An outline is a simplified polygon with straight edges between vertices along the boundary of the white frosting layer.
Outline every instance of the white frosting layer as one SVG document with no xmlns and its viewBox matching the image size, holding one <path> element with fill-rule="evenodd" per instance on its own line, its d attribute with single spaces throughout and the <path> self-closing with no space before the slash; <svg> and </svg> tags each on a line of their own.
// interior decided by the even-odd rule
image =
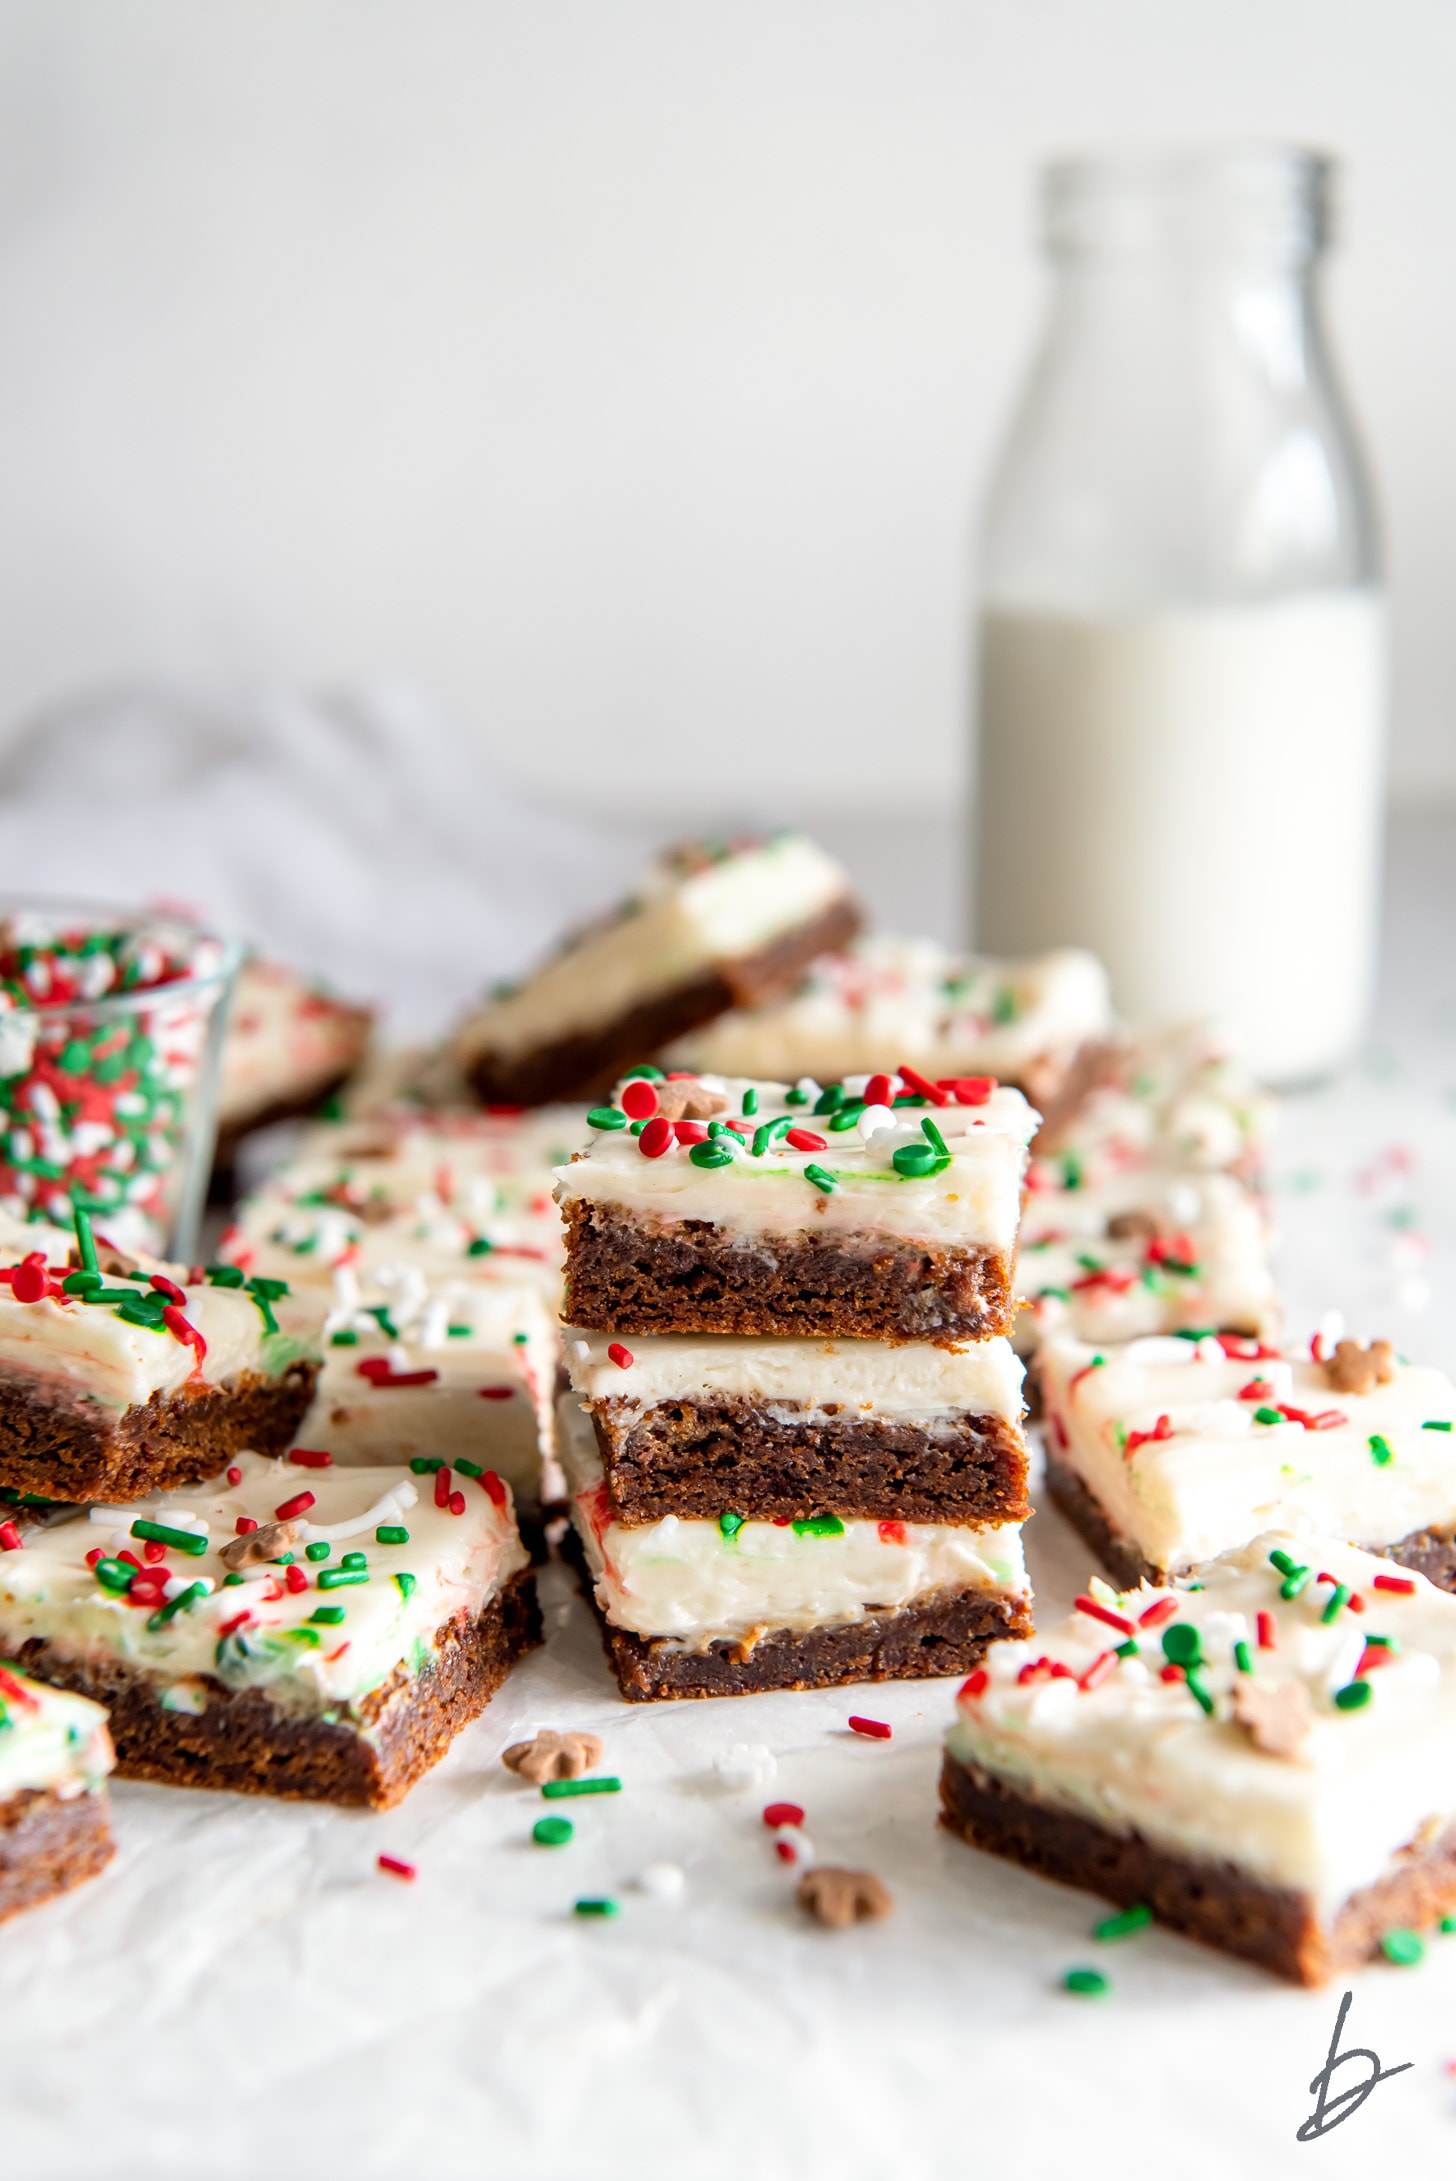
<svg viewBox="0 0 1456 2181">
<path fill-rule="evenodd" d="M 312 1469 L 247 1454 L 237 1460 L 243 1481 L 233 1488 L 225 1475 L 117 1509 L 26 1528 L 23 1550 L 0 1554 L 0 1655 L 38 1636 L 64 1658 L 119 1659 L 182 1687 L 175 1708 L 203 1708 L 207 1691 L 193 1677 L 214 1676 L 230 1688 L 262 1686 L 280 1703 L 313 1712 L 362 1698 L 404 1663 L 416 1672 L 428 1666 L 435 1632 L 449 1619 L 479 1614 L 511 1575 L 528 1563 L 509 1503 L 498 1508 L 479 1481 L 458 1476 L 466 1511 L 459 1517 L 433 1503 L 434 1480 L 397 1467 Z M 210 1546 L 200 1557 L 169 1548 L 163 1564 L 181 1583 L 209 1582 L 210 1593 L 152 1632 L 149 1613 L 104 1589 L 85 1562 L 89 1550 L 126 1548 L 144 1558 L 131 1526 L 138 1519 L 180 1529 L 203 1527 Z M 229 1584 L 218 1550 L 236 1536 L 239 1516 L 268 1523 L 279 1506 L 305 1490 L 314 1494 L 296 1554 L 309 1582 L 299 1593 L 286 1590 L 281 1569 L 248 1569 L 243 1584 Z M 352 1549 L 367 1554 L 368 1581 L 320 1591 L 317 1578 Z M 308 1563 L 301 1548 L 314 1530 L 335 1534 L 342 1525 L 353 1534 L 336 1538 L 328 1560 Z M 380 1545 L 374 1535 L 379 1523 L 398 1523 L 408 1530 L 408 1544 Z M 310 1625 L 310 1616 L 323 1605 L 344 1608 L 342 1623 Z M 393 1578 L 399 1572 L 415 1577 L 409 1597 Z M 225 1638 L 220 1631 L 242 1614 L 247 1618 Z"/>
<path fill-rule="evenodd" d="M 869 1138 L 858 1126 L 839 1134 L 828 1129 L 828 1119 L 785 1104 L 786 1084 L 711 1077 L 702 1080 L 728 1096 L 727 1118 L 740 1117 L 747 1092 L 756 1094 L 758 1108 L 744 1124 L 750 1130 L 785 1113 L 817 1140 L 817 1148 L 797 1149 L 780 1139 L 755 1158 L 747 1142 L 740 1142 L 729 1166 L 708 1169 L 691 1161 L 689 1147 L 676 1142 L 662 1157 L 648 1158 L 628 1130 L 595 1133 L 587 1152 L 556 1173 L 556 1197 L 563 1206 L 582 1198 L 653 1218 L 704 1221 L 745 1234 L 882 1234 L 944 1245 L 1014 1249 L 1019 1221 L 1021 1175 L 1037 1116 L 1018 1091 L 1000 1087 L 979 1107 L 871 1109 Z M 928 1143 L 921 1124 L 926 1115 L 943 1133 L 951 1159 L 941 1172 L 918 1177 L 901 1175 L 891 1163 L 895 1150 Z M 805 1177 L 811 1164 L 833 1177 L 835 1187 L 827 1194 Z"/>
<path fill-rule="evenodd" d="M 580 1406 L 568 1395 L 561 1402 L 562 1456 L 572 1494 L 572 1520 L 584 1546 L 600 1605 L 610 1622 L 643 1637 L 670 1639 L 689 1650 L 716 1640 L 858 1622 L 875 1610 L 898 1611 L 943 1590 L 978 1589 L 1021 1597 L 1027 1590 L 1019 1524 L 992 1528 L 844 1520 L 834 1535 L 815 1534 L 808 1526 L 746 1520 L 730 1536 L 718 1522 L 671 1517 L 633 1528 L 611 1520 L 594 1433 Z"/>
<path fill-rule="evenodd" d="M 370 1027 L 369 1012 L 337 1001 L 291 970 L 274 963 L 250 959 L 239 971 L 226 1029 L 219 1092 L 219 1122 L 226 1127 L 241 1127 L 277 1104 L 308 1099 L 355 1065 L 362 1053 Z"/>
<path fill-rule="evenodd" d="M 1116 1529 L 1134 1542 L 1151 1565 L 1174 1572 L 1192 1568 L 1273 1525 L 1375 1545 L 1391 1544 L 1430 1524 L 1456 1520 L 1456 1432 L 1422 1427 L 1456 1420 L 1456 1389 L 1439 1370 L 1399 1365 L 1391 1382 L 1363 1396 L 1332 1391 L 1324 1368 L 1308 1360 L 1225 1360 L 1214 1343 L 1157 1338 L 1100 1350 L 1062 1335 L 1047 1342 L 1039 1359 L 1049 1442 L 1089 1487 Z M 1282 1406 L 1347 1419 L 1332 1428 L 1308 1429 L 1298 1421 L 1259 1422 Z M 1173 1436 L 1124 1449 L 1128 1433 L 1154 1432 L 1165 1415 Z M 1239 1398 L 1257 1384 L 1271 1389 L 1262 1397 Z"/>
<path fill-rule="evenodd" d="M 195 1348 L 170 1332 L 127 1323 L 109 1305 L 92 1305 L 76 1299 L 15 1302 L 10 1287 L 0 1284 L 0 1369 L 83 1393 L 107 1407 L 120 1410 L 192 1384 L 227 1387 L 245 1372 L 276 1376 L 301 1357 L 317 1353 L 307 1338 L 269 1332 L 257 1303 L 243 1291 L 200 1283 L 183 1285 L 185 1319 L 203 1336 L 207 1351 L 199 1364 Z M 67 1275 L 72 1238 L 52 1229 L 25 1225 L 0 1215 L 0 1265 L 13 1266 L 34 1250 L 47 1248 L 50 1269 L 59 1280 Z M 106 1277 L 107 1291 L 150 1292 L 149 1279 Z"/>
<path fill-rule="evenodd" d="M 565 1357 L 574 1390 L 589 1401 L 625 1401 L 644 1411 L 665 1401 L 746 1399 L 767 1407 L 779 1402 L 806 1411 L 852 1411 L 869 1417 L 926 1418 L 951 1414 L 995 1415 L 1020 1428 L 1024 1369 L 1006 1340 L 995 1338 L 954 1348 L 840 1339 L 764 1339 L 701 1335 L 633 1336 L 625 1346 L 608 1334 L 568 1329 L 564 1337 Z M 625 1369 L 609 1356 L 613 1345 L 632 1357 Z"/>
<path fill-rule="evenodd" d="M 348 1268 L 338 1273 L 330 1300 L 308 1288 L 278 1307 L 284 1324 L 304 1324 L 325 1354 L 316 1398 L 297 1435 L 301 1444 L 326 1446 L 340 1462 L 379 1463 L 431 1456 L 453 1464 L 460 1456 L 496 1470 L 510 1483 L 520 1506 L 535 1509 L 541 1497 L 542 1464 L 551 1452 L 558 1328 L 536 1284 L 517 1278 L 431 1280 L 415 1265 L 386 1266 L 360 1279 Z M 379 1364 L 389 1364 L 390 1378 L 426 1378 L 424 1383 L 394 1385 L 378 1375 Z"/>
<path fill-rule="evenodd" d="M 1100 1685 L 1084 1692 L 1075 1679 L 1018 1679 L 1039 1657 L 1059 1661 L 1077 1677 L 1123 1636 L 1082 1612 L 1029 1642 L 996 1644 L 986 1656 L 984 1693 L 962 1692 L 947 1747 L 961 1763 L 980 1765 L 1015 1788 L 1194 1860 L 1231 1861 L 1262 1883 L 1308 1893 L 1327 1917 L 1353 1892 L 1384 1877 L 1403 1847 L 1428 1844 L 1456 1818 L 1456 1600 L 1416 1576 L 1409 1597 L 1376 1590 L 1375 1578 L 1406 1574 L 1343 1544 L 1276 1533 L 1264 1535 L 1203 1570 L 1204 1589 L 1179 1593 L 1177 1619 L 1198 1628 L 1214 1712 L 1207 1716 L 1183 1681 L 1162 1681 L 1162 1628 L 1137 1633 L 1139 1657 L 1120 1663 Z M 1298 1759 L 1265 1754 L 1230 1717 L 1237 1641 L 1248 1643 L 1254 1679 L 1266 1684 L 1302 1680 L 1312 1701 L 1313 1727 Z M 1282 1601 L 1271 1548 L 1335 1577 L 1363 1599 L 1362 1616 L 1343 1609 L 1323 1623 L 1333 1586 L 1313 1581 L 1294 1601 Z M 1332 1697 L 1354 1678 L 1367 1634 L 1396 1639 L 1396 1661 L 1368 1675 L 1371 1696 L 1363 1709 L 1341 1710 Z M 1150 1588 L 1120 1596 L 1094 1583 L 1094 1592 L 1134 1621 L 1163 1594 Z M 1276 1649 L 1258 1648 L 1257 1616 L 1264 1611 L 1277 1620 Z"/>
<path fill-rule="evenodd" d="M 725 853 L 686 870 L 671 857 L 646 872 L 634 897 L 612 920 L 590 929 L 545 964 L 518 990 L 483 1007 L 459 1031 L 456 1048 L 467 1060 L 488 1051 L 511 1055 L 605 1023 L 639 1003 L 686 982 L 714 964 L 749 956 L 849 893 L 848 879 L 840 867 L 804 835 L 785 833 Z"/>
<path fill-rule="evenodd" d="M 99 1788 L 116 1763 L 103 1707 L 82 1697 L 49 1688 L 7 1667 L 0 1676 L 0 1804 L 25 1791 L 51 1792 L 63 1801 Z"/>
<path fill-rule="evenodd" d="M 1085 1041 L 1103 1036 L 1111 1019 L 1106 974 L 1096 957 L 1079 950 L 1064 950 L 1014 963 L 950 954 L 934 941 L 873 937 L 817 959 L 797 990 L 780 1002 L 727 1014 L 673 1046 L 666 1065 L 682 1069 L 793 1080 L 807 1074 L 826 1084 L 847 1074 L 893 1068 L 906 1060 L 930 1077 L 990 1074 L 1013 1080 L 1033 1061 L 1068 1058 Z"/>
<path fill-rule="evenodd" d="M 1139 1165 L 1095 1187 L 1038 1189 L 1027 1196 L 1021 1228 L 1018 1288 L 1031 1308 L 1031 1323 L 1017 1333 L 1023 1347 L 1062 1329 L 1099 1344 L 1188 1327 L 1216 1327 L 1268 1334 L 1279 1326 L 1279 1306 L 1268 1251 L 1267 1225 L 1260 1201 L 1233 1174 L 1177 1171 Z M 1155 1232 L 1109 1233 L 1130 1220 Z"/>
</svg>

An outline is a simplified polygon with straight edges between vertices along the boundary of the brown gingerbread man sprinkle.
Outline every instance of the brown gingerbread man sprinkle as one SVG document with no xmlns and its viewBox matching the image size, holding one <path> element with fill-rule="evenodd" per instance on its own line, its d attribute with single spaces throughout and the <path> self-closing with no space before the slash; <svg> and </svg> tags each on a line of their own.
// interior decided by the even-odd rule
<svg viewBox="0 0 1456 2181">
<path fill-rule="evenodd" d="M 1374 1340 L 1366 1347 L 1352 1339 L 1341 1339 L 1325 1365 L 1329 1385 L 1337 1392 L 1359 1395 L 1369 1394 L 1376 1385 L 1390 1382 L 1394 1375 L 1395 1356 L 1392 1344 L 1386 1340 Z"/>
<path fill-rule="evenodd" d="M 707 1120 L 727 1111 L 729 1102 L 725 1094 L 710 1089 L 695 1077 L 663 1081 L 656 1085 L 658 1115 L 670 1121 L 686 1120 Z"/>
<path fill-rule="evenodd" d="M 219 1556 L 228 1569 L 235 1572 L 276 1559 L 280 1555 L 293 1549 L 298 1540 L 299 1532 L 296 1522 L 286 1520 L 268 1523 L 234 1538 L 220 1549 Z"/>
<path fill-rule="evenodd" d="M 854 1922 L 878 1919 L 890 1913 L 893 1905 L 892 1897 L 877 1877 L 869 1872 L 822 1866 L 807 1871 L 799 1882 L 796 1896 L 800 1906 L 824 1925 L 836 1929 L 846 1928 Z"/>
<path fill-rule="evenodd" d="M 1288 1758 L 1299 1757 L 1313 1723 L 1313 1712 L 1308 1688 L 1302 1679 L 1271 1684 L 1241 1675 L 1236 1682 L 1233 1694 L 1233 1714 L 1237 1722 L 1246 1728 L 1255 1747 L 1267 1754 Z"/>
<path fill-rule="evenodd" d="M 502 1754 L 502 1764 L 535 1786 L 554 1780 L 578 1779 L 600 1761 L 603 1751 L 601 1739 L 590 1733 L 574 1731 L 563 1734 L 552 1730 L 541 1730 L 532 1740 L 511 1745 Z"/>
<path fill-rule="evenodd" d="M 1107 1234 L 1110 1239 L 1130 1239 L 1153 1240 L 1159 1233 L 1157 1220 L 1145 1210 L 1133 1209 L 1115 1215 L 1107 1223 Z"/>
</svg>

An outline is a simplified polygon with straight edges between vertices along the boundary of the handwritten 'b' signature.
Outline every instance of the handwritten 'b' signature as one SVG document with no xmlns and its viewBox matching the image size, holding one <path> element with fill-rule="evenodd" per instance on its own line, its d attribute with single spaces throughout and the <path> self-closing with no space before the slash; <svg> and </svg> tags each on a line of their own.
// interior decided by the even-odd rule
<svg viewBox="0 0 1456 2181">
<path fill-rule="evenodd" d="M 1338 2047 L 1353 1996 L 1349 1990 L 1342 1997 L 1325 2067 L 1312 2080 L 1309 2087 L 1316 2100 L 1314 2111 L 1295 2132 L 1299 2142 L 1313 2141 L 1344 2121 L 1357 2111 L 1378 2084 L 1412 2067 L 1411 2062 L 1384 2069 L 1375 2053 L 1367 2048 L 1351 2048 L 1342 2053 Z M 1368 2073 L 1332 2096 L 1335 2073 L 1351 2062 L 1367 2062 Z"/>
</svg>

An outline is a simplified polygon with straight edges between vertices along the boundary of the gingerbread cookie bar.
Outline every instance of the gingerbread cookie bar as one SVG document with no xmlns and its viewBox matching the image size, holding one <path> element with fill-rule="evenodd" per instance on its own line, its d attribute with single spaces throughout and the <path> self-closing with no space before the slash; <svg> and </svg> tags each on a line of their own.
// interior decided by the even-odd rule
<svg viewBox="0 0 1456 2181">
<path fill-rule="evenodd" d="M 974 1846 L 1125 1906 L 1144 1905 L 1168 1927 L 1308 1986 L 1374 1957 L 1391 1934 L 1417 1932 L 1456 1910 L 1456 1599 L 1341 1542 L 1268 1533 L 1203 1568 L 1200 1586 L 1116 1591 L 1094 1580 L 1067 1622 L 1031 1642 L 995 1646 L 961 1689 L 942 1771 L 942 1821 Z"/>
<path fill-rule="evenodd" d="M 84 1698 L 54 1691 L 5 1665 L 0 1665 L 0 1922 L 73 1888 L 102 1870 L 113 1855 L 105 1782 L 116 1761 L 102 1708 Z"/>
<path fill-rule="evenodd" d="M 1026 1452 L 1022 1429 L 1022 1368 L 1004 1339 L 957 1347 L 803 1338 L 765 1340 L 701 1334 L 637 1337 L 630 1348 L 606 1335 L 567 1329 L 564 1346 L 570 1382 L 593 1422 L 612 1520 L 623 1525 L 654 1523 L 672 1515 L 716 1520 L 726 1505 L 756 1522 L 807 1520 L 827 1511 L 858 1519 L 1005 1526 L 1028 1517 Z"/>
<path fill-rule="evenodd" d="M 816 960 L 791 994 L 760 1006 L 731 1012 L 672 1046 L 663 1065 L 700 1073 L 830 1082 L 850 1075 L 893 1069 L 904 1058 L 928 1078 L 993 1075 L 1020 1088 L 1038 1107 L 1059 1097 L 1079 1056 L 1108 1036 L 1111 1018 L 1106 973 L 1096 958 L 1080 950 L 1065 949 L 1017 963 L 951 954 L 933 941 L 870 936 Z"/>
<path fill-rule="evenodd" d="M 40 1680 L 106 1704 L 122 1777 L 380 1808 L 396 1803 L 487 1702 L 515 1661 L 541 1639 L 534 1587 L 505 1484 L 490 1471 L 322 1466 L 314 1452 L 288 1464 L 245 1453 L 223 1476 L 135 1504 L 18 1521 L 20 1548 L 0 1554 L 0 1647 Z"/>
<path fill-rule="evenodd" d="M 230 1170 L 242 1137 L 278 1122 L 310 1114 L 344 1086 L 365 1057 L 372 1026 L 372 1010 L 343 1003 L 314 982 L 281 965 L 255 958 L 245 961 L 238 975 L 224 1039 L 218 1100 L 217 1168 Z"/>
<path fill-rule="evenodd" d="M 562 1396 L 562 1458 L 572 1496 L 567 1548 L 597 1615 L 604 1647 L 624 1697 L 631 1701 L 712 1696 L 958 1673 L 982 1658 L 988 1645 L 1031 1628 L 1031 1609 L 1018 1522 L 991 1526 L 875 1520 L 826 1512 L 803 1520 L 748 1518 L 726 1505 L 715 1519 L 671 1517 L 626 1524 L 614 1519 L 594 1432 L 574 1396 Z"/>
<path fill-rule="evenodd" d="M 567 1238 L 565 1319 L 582 1328 L 630 1334 L 700 1332 L 958 1343 L 1004 1334 L 1010 1330 L 1021 1178 L 1037 1116 L 1020 1093 L 981 1079 L 941 1086 L 905 1070 L 823 1087 L 637 1071 L 609 1104 L 591 1111 L 592 1141 L 556 1178 Z"/>
<path fill-rule="evenodd" d="M 1401 1364 L 1383 1342 L 1368 1349 L 1347 1341 L 1321 1361 L 1289 1355 L 1245 1337 L 1208 1334 L 1201 1338 L 1151 1337 L 1100 1349 L 1063 1335 L 1048 1341 L 1039 1356 L 1049 1485 L 1058 1503 L 1114 1573 L 1127 1582 L 1185 1574 L 1276 1521 L 1347 1539 L 1423 1568 L 1437 1581 L 1456 1588 L 1456 1389 L 1441 1371 Z"/>
<path fill-rule="evenodd" d="M 253 1280 L 227 1267 L 196 1274 L 152 1260 L 119 1259 L 102 1245 L 106 1263 L 129 1268 L 102 1272 L 84 1213 L 78 1215 L 80 1243 L 56 1228 L 16 1222 L 0 1214 L 0 1487 L 62 1501 L 139 1497 L 159 1485 L 213 1471 L 237 1448 L 282 1451 L 310 1403 L 318 1370 L 317 1347 L 280 1329 L 273 1308 L 284 1292 L 281 1282 Z"/>
<path fill-rule="evenodd" d="M 574 938 L 521 986 L 501 991 L 461 1027 L 454 1044 L 456 1062 L 484 1102 L 529 1105 L 601 1093 L 629 1066 L 734 1006 L 751 1004 L 789 985 L 815 956 L 852 939 L 861 921 L 843 870 L 803 835 L 787 831 L 767 838 L 695 843 L 665 855 L 645 873 L 635 893 L 612 914 Z"/>
</svg>

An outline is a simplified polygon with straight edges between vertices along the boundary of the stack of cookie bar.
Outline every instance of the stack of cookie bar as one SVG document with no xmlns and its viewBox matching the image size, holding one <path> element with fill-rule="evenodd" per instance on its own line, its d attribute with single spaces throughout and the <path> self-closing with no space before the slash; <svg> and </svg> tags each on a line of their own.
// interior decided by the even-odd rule
<svg viewBox="0 0 1456 2181">
<path fill-rule="evenodd" d="M 592 1141 L 556 1178 L 566 1229 L 566 1361 L 573 1392 L 563 1400 L 562 1456 L 571 1493 L 571 1538 L 620 1686 L 628 1698 L 685 1697 L 959 1672 L 1031 1622 L 1019 1532 L 1028 1512 L 1020 1366 L 1009 1345 L 1021 1179 L 1036 1116 L 1020 1093 L 985 1079 L 934 1082 L 905 1070 L 822 1085 L 635 1070 L 589 1118 Z"/>
</svg>

